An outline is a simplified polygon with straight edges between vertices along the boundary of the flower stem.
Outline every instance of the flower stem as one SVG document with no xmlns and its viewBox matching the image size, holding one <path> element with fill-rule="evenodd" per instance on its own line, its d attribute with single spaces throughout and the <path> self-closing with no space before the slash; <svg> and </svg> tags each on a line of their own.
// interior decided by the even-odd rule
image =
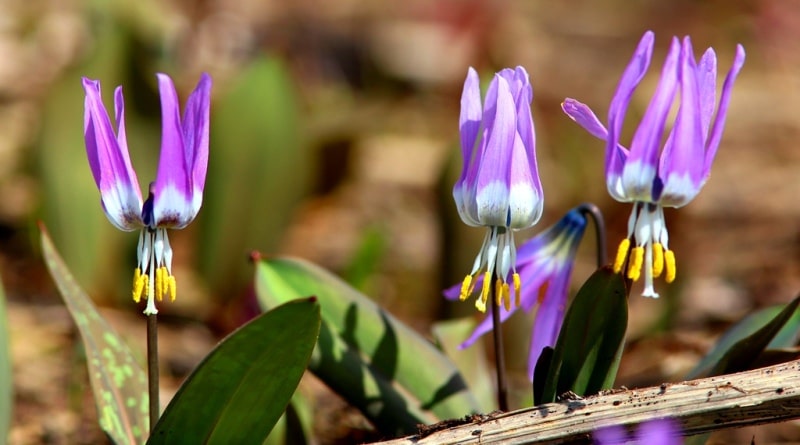
<svg viewBox="0 0 800 445">
<path fill-rule="evenodd" d="M 489 298 L 491 302 L 493 329 L 492 328 L 494 343 L 497 379 L 497 389 L 498 409 L 501 411 L 508 411 L 506 372 L 505 368 L 504 349 L 502 335 L 502 327 L 500 317 L 500 307 L 497 303 L 496 296 L 496 287 L 494 284 L 497 280 L 497 275 L 493 271 L 491 280 Z"/>
<path fill-rule="evenodd" d="M 586 217 L 588 217 L 594 221 L 596 238 L 597 256 L 597 265 L 599 269 L 607 264 L 607 244 L 605 224 L 602 212 L 594 203 L 583 203 L 578 206 L 579 211 Z"/>
<path fill-rule="evenodd" d="M 159 376 L 157 314 L 147 314 L 147 354 L 148 376 L 149 409 L 150 431 L 152 432 L 159 418 L 160 413 L 159 392 Z"/>
</svg>

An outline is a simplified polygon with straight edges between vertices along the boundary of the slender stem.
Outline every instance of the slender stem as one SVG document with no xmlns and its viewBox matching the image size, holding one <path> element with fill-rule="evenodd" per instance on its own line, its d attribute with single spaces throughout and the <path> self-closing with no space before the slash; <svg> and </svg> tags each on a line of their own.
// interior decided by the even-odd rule
<svg viewBox="0 0 800 445">
<path fill-rule="evenodd" d="M 508 404 L 507 395 L 508 391 L 506 377 L 503 340 L 502 337 L 502 327 L 500 317 L 500 307 L 497 303 L 496 296 L 496 288 L 495 284 L 497 280 L 496 273 L 492 272 L 489 297 L 491 301 L 493 329 L 492 328 L 494 343 L 497 379 L 497 389 L 498 409 L 502 411 L 508 411 Z"/>
<path fill-rule="evenodd" d="M 150 427 L 151 432 L 158 421 L 160 413 L 159 392 L 159 376 L 157 314 L 149 314 L 147 317 L 147 354 L 148 376 L 149 409 Z"/>
<path fill-rule="evenodd" d="M 594 222 L 596 236 L 597 250 L 597 264 L 598 268 L 602 267 L 607 264 L 607 245 L 606 232 L 604 220 L 601 210 L 594 203 L 583 203 L 578 206 L 579 211 L 586 217 L 591 218 Z"/>
</svg>

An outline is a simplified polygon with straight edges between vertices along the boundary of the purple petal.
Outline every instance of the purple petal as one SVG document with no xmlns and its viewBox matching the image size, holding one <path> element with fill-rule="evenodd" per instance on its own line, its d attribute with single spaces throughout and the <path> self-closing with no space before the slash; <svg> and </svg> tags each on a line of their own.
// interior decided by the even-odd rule
<svg viewBox="0 0 800 445">
<path fill-rule="evenodd" d="M 706 144 L 706 156 L 704 162 L 704 167 L 705 177 L 709 176 L 708 175 L 721 139 L 730 98 L 731 91 L 736 78 L 740 71 L 745 60 L 745 53 L 744 49 L 741 45 L 737 45 L 733 65 L 724 82 L 720 101 L 709 139 Z"/>
<path fill-rule="evenodd" d="M 516 137 L 516 108 L 507 82 L 497 74 L 494 80 L 496 102 L 489 102 L 492 88 L 487 96 L 485 119 L 488 131 L 488 140 L 479 167 L 476 186 L 477 194 L 476 198 L 478 218 L 482 225 L 495 226 L 505 226 L 507 222 L 507 216 L 509 205 L 509 175 L 513 144 Z M 493 119 L 486 118 L 486 114 L 491 112 L 494 108 L 495 114 Z"/>
<path fill-rule="evenodd" d="M 208 73 L 203 73 L 197 86 L 188 98 L 183 118 L 183 132 L 185 136 L 186 158 L 187 165 L 191 166 L 195 200 L 201 199 L 206 177 L 208 158 L 210 111 L 210 93 L 212 81 Z M 195 214 L 199 211 L 200 201 L 193 204 Z"/>
<path fill-rule="evenodd" d="M 664 188 L 660 195 L 653 198 L 661 201 L 663 205 L 678 207 L 688 203 L 699 191 L 703 181 L 704 137 L 702 126 L 700 94 L 697 73 L 690 40 L 687 36 L 684 40 L 681 56 L 680 77 L 681 100 L 672 135 L 662 153 L 660 168 L 660 175 L 664 183 Z"/>
<path fill-rule="evenodd" d="M 153 195 L 152 221 L 145 215 L 145 221 L 154 226 L 173 228 L 183 228 L 193 220 L 199 210 L 201 202 L 208 156 L 208 117 L 211 81 L 208 76 L 204 75 L 187 103 L 186 117 L 191 122 L 181 123 L 178 98 L 174 85 L 167 75 L 159 73 L 158 78 L 162 112 L 162 144 L 157 176 L 151 190 Z"/>
<path fill-rule="evenodd" d="M 459 126 L 460 131 L 463 162 L 463 166 L 460 179 L 457 183 L 457 185 L 467 177 L 470 170 L 470 166 L 474 163 L 477 149 L 476 145 L 480 143 L 479 139 L 479 134 L 483 112 L 481 100 L 479 79 L 478 75 L 474 69 L 470 67 L 465 81 L 461 99 L 461 110 Z"/>
<path fill-rule="evenodd" d="M 608 137 L 606 145 L 606 158 L 605 167 L 608 190 L 616 199 L 622 199 L 621 194 L 618 190 L 618 183 L 622 175 L 624 166 L 627 161 L 625 153 L 619 152 L 619 139 L 626 112 L 634 91 L 648 69 L 652 54 L 654 35 L 651 31 L 647 31 L 641 39 L 631 60 L 625 70 L 609 107 L 608 124 Z"/>
<path fill-rule="evenodd" d="M 572 98 L 566 98 L 561 105 L 563 111 L 574 121 L 598 139 L 607 140 L 608 134 L 607 130 L 588 106 Z"/>
<path fill-rule="evenodd" d="M 680 428 L 674 420 L 670 419 L 656 419 L 651 421 L 645 422 L 640 425 L 635 435 L 636 443 L 645 443 L 649 445 L 678 445 L 682 443 L 680 435 Z"/>
<path fill-rule="evenodd" d="M 627 434 L 625 430 L 622 426 L 614 425 L 608 427 L 602 428 L 595 431 L 592 435 L 596 444 L 599 445 L 624 444 L 627 439 Z"/>
<path fill-rule="evenodd" d="M 493 329 L 492 313 L 492 309 L 491 305 L 488 305 L 487 313 L 483 320 L 479 324 L 472 333 L 469 338 L 462 343 L 459 347 L 459 349 L 464 349 L 470 346 L 482 336 Z M 501 307 L 500 312 L 500 319 L 501 323 L 507 320 L 518 308 L 512 305 L 511 311 L 507 311 Z"/>
<path fill-rule="evenodd" d="M 659 83 L 655 93 L 633 137 L 630 148 L 630 153 L 623 170 L 623 187 L 628 193 L 628 198 L 637 200 L 650 201 L 653 184 L 657 171 L 658 160 L 667 117 L 674 101 L 678 82 L 679 57 L 681 53 L 681 46 L 677 39 L 673 38 L 669 52 L 663 67 Z"/>
<path fill-rule="evenodd" d="M 131 164 L 125 139 L 124 114 L 124 104 L 121 88 L 115 91 L 115 108 L 119 134 L 115 133 L 102 99 L 99 81 L 83 78 L 82 81 L 85 92 L 84 134 L 88 160 L 95 181 L 101 193 L 101 202 L 109 221 L 121 230 L 130 231 L 142 227 L 142 222 L 140 216 L 142 201 L 141 193 L 136 175 Z"/>
<path fill-rule="evenodd" d="M 711 119 L 713 115 L 716 104 L 716 87 L 717 65 L 716 56 L 712 48 L 708 48 L 697 65 L 697 77 L 699 85 L 700 99 L 700 113 L 704 137 L 707 137 Z"/>
<path fill-rule="evenodd" d="M 567 303 L 567 292 L 571 275 L 571 262 L 569 262 L 568 271 L 556 273 L 555 277 L 551 279 L 545 294 L 537 310 L 531 337 L 528 372 L 529 379 L 532 381 L 535 366 L 544 347 L 555 345 L 563 321 Z"/>
</svg>

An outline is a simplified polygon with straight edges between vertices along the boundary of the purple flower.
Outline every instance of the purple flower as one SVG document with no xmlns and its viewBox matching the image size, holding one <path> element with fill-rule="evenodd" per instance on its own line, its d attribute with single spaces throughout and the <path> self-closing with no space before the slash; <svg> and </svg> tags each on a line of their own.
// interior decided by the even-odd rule
<svg viewBox="0 0 800 445">
<path fill-rule="evenodd" d="M 117 87 L 114 94 L 116 132 L 102 101 L 99 81 L 83 78 L 83 86 L 86 94 L 85 102 L 84 134 L 90 168 L 101 195 L 101 203 L 108 218 L 114 226 L 125 231 L 140 230 L 138 249 L 138 266 L 135 272 L 132 297 L 137 303 L 143 295 L 148 300 L 144 314 L 157 314 L 154 298 L 161 300 L 166 294 L 174 301 L 176 293 L 176 284 L 171 272 L 172 251 L 167 236 L 166 228 L 181 229 L 193 220 L 201 206 L 208 159 L 208 140 L 211 79 L 207 74 L 203 74 L 196 88 L 190 95 L 181 120 L 178 99 L 172 80 L 166 74 L 158 74 L 162 113 L 162 144 L 156 181 L 150 184 L 148 198 L 143 201 L 137 177 L 132 167 L 127 147 L 124 118 L 124 102 L 121 87 Z"/>
<path fill-rule="evenodd" d="M 629 444 L 664 445 L 681 445 L 683 441 L 680 435 L 680 430 L 676 422 L 668 418 L 663 419 L 658 419 L 642 423 L 635 434 L 630 438 L 622 426 L 616 425 L 600 429 L 594 432 L 593 436 L 595 444 L 600 445 Z"/>
<path fill-rule="evenodd" d="M 644 34 L 624 73 L 609 107 L 608 128 L 604 127 L 588 106 L 568 97 L 561 106 L 565 113 L 595 137 L 606 141 L 606 156 L 605 165 L 607 188 L 612 197 L 621 202 L 632 202 L 634 206 L 628 225 L 628 237 L 620 243 L 613 270 L 620 272 L 630 253 L 627 275 L 637 281 L 644 267 L 645 283 L 643 295 L 657 298 L 652 281 L 665 271 L 665 282 L 675 280 L 676 270 L 674 253 L 668 248 L 668 236 L 663 213 L 664 206 L 677 208 L 687 204 L 697 195 L 707 179 L 721 139 L 733 84 L 745 60 L 745 53 L 742 45 L 737 45 L 733 65 L 725 78 L 719 103 L 716 103 L 716 55 L 710 47 L 697 62 L 688 36 L 681 42 L 674 36 L 662 72 L 660 81 L 630 144 L 630 150 L 623 147 L 619 141 L 625 114 L 634 91 L 648 68 L 653 50 L 654 34 L 650 30 Z M 676 101 L 679 105 L 674 124 L 664 140 L 671 108 Z M 630 250 L 630 239 L 636 243 Z"/>
<path fill-rule="evenodd" d="M 510 289 L 508 281 L 512 281 L 516 295 L 520 290 L 520 279 L 514 268 L 516 252 L 512 231 L 531 227 L 538 221 L 542 213 L 543 197 L 535 156 L 535 136 L 530 106 L 533 94 L 528 75 L 524 68 L 518 66 L 515 70 L 505 69 L 496 74 L 489 86 L 484 103 L 481 100 L 478 74 L 470 67 L 465 83 L 461 100 L 460 130 L 463 160 L 463 172 L 453 188 L 453 194 L 461 219 L 470 226 L 485 226 L 489 229 L 471 272 L 463 281 L 460 293 L 462 301 L 470 295 L 475 285 L 474 278 L 482 273 L 484 279 L 476 306 L 481 312 L 485 311 L 489 292 L 490 278 L 494 272 L 497 278 L 497 302 L 510 299 Z"/>
<path fill-rule="evenodd" d="M 571 210 L 555 224 L 540 234 L 521 245 L 517 253 L 516 267 L 521 280 L 526 283 L 517 302 L 513 308 L 508 304 L 500 309 L 501 322 L 507 320 L 520 306 L 527 312 L 538 306 L 531 339 L 528 371 L 529 379 L 533 380 L 533 370 L 543 348 L 547 346 L 554 346 L 561 328 L 567 303 L 568 292 L 575 255 L 587 223 L 586 219 L 576 207 Z M 492 330 L 492 318 L 489 314 L 477 327 L 471 335 L 460 347 L 465 348 L 471 345 L 481 336 Z M 460 286 L 456 285 L 443 291 L 446 298 L 453 300 L 460 296 Z M 481 285 L 483 278 L 479 276 L 477 285 Z"/>
</svg>

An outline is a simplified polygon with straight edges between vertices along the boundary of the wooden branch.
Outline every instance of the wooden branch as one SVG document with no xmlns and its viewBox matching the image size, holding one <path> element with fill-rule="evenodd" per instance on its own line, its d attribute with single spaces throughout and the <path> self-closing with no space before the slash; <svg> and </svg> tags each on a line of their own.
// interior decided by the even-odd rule
<svg viewBox="0 0 800 445">
<path fill-rule="evenodd" d="M 472 416 L 472 421 L 454 426 L 452 421 L 441 424 L 447 429 L 437 430 L 436 426 L 422 428 L 419 435 L 381 442 L 380 445 L 487 444 L 499 443 L 510 444 L 532 443 L 537 444 L 590 443 L 591 431 L 610 425 L 636 425 L 648 420 L 668 417 L 675 418 L 680 424 L 684 436 L 693 435 L 728 428 L 749 426 L 800 418 L 800 360 L 744 372 L 634 390 L 614 390 L 601 395 L 542 405 L 512 412 L 485 416 Z"/>
</svg>

